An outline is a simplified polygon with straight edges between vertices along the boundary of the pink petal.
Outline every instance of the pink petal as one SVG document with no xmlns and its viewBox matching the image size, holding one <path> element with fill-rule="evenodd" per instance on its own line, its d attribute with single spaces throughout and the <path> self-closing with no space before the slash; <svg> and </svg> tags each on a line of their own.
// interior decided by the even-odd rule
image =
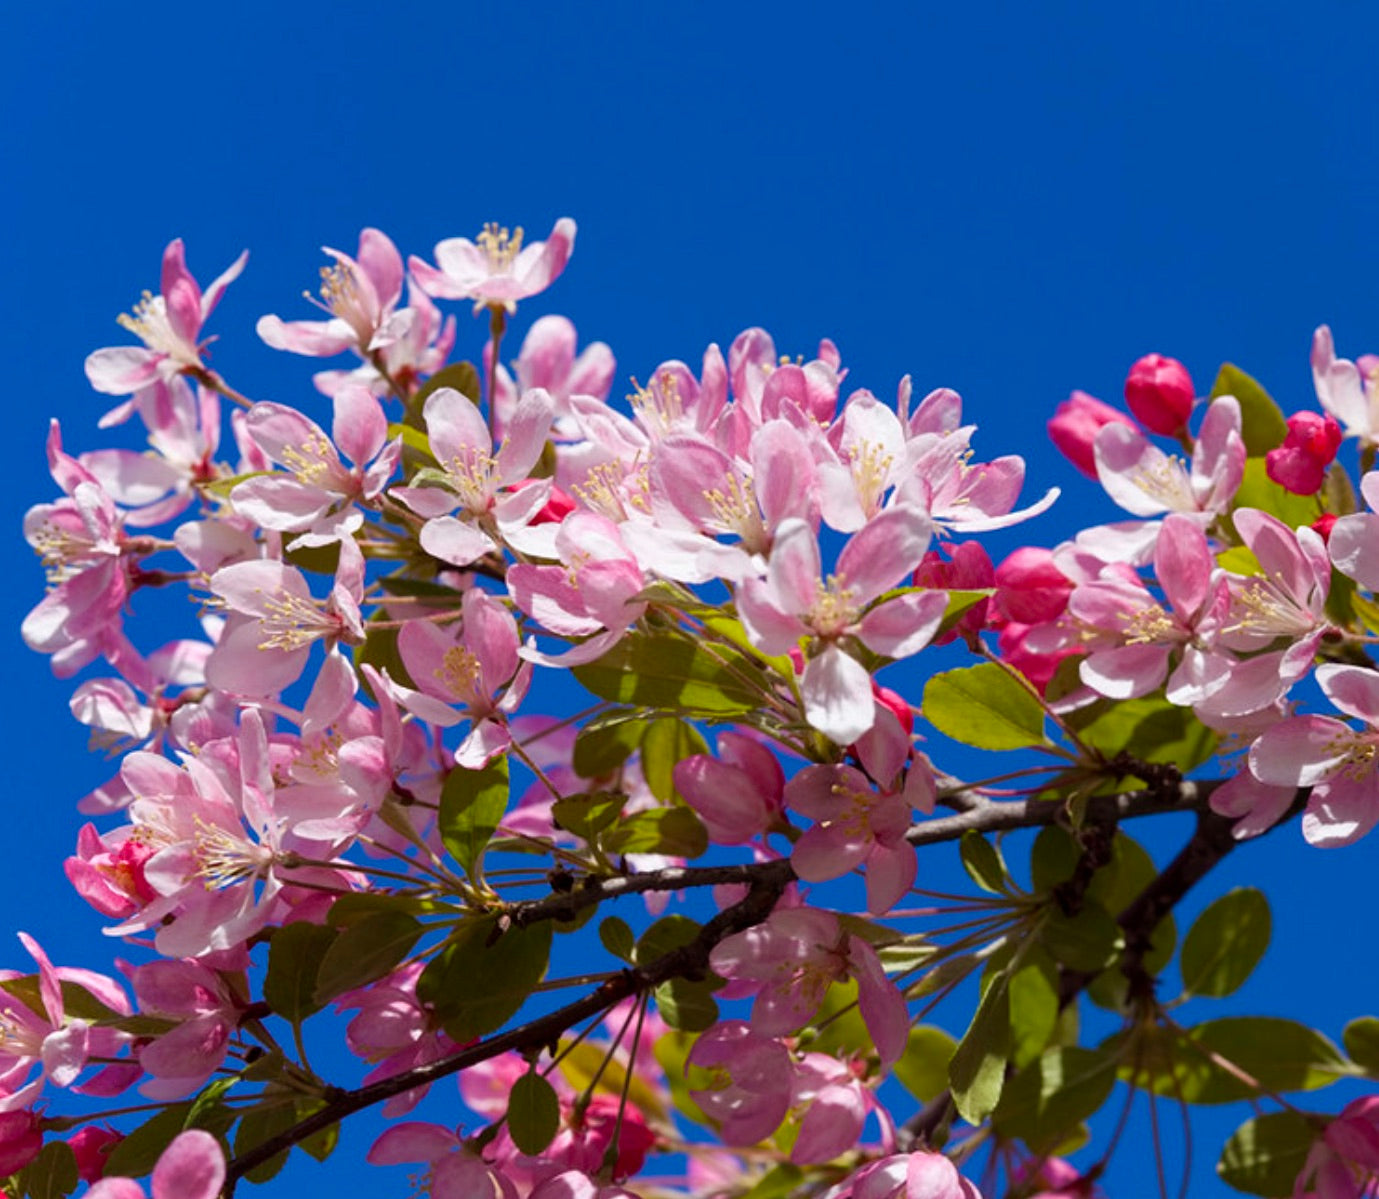
<svg viewBox="0 0 1379 1199">
<path fill-rule="evenodd" d="M 226 1169 L 223 1151 L 215 1137 L 199 1128 L 180 1133 L 162 1154 L 154 1168 L 151 1180 L 152 1199 L 217 1199 L 225 1179 Z"/>
<path fill-rule="evenodd" d="M 849 745 L 871 728 L 875 718 L 870 675 L 862 665 L 835 646 L 831 644 L 823 653 L 808 663 L 801 679 L 801 691 L 808 723 L 841 745 Z"/>
</svg>

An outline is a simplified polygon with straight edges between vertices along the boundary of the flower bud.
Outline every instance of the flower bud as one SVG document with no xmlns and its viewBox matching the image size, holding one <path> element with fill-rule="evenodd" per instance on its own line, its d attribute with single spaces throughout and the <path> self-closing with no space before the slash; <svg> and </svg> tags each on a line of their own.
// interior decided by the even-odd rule
<svg viewBox="0 0 1379 1199">
<path fill-rule="evenodd" d="M 1324 544 L 1329 542 L 1332 530 L 1338 518 L 1335 514 L 1325 513 L 1311 523 L 1310 527 L 1320 536 Z"/>
<path fill-rule="evenodd" d="M 1334 417 L 1304 410 L 1291 416 L 1287 420 L 1288 432 L 1284 445 L 1266 453 L 1266 471 L 1269 478 L 1292 493 L 1300 495 L 1315 495 L 1323 485 L 1326 469 L 1335 458 L 1343 438 L 1342 430 Z"/>
<path fill-rule="evenodd" d="M 1125 398 L 1133 414 L 1146 429 L 1159 434 L 1174 435 L 1185 427 L 1194 402 L 1195 390 L 1188 369 L 1178 360 L 1158 354 L 1150 354 L 1141 358 L 1132 366 L 1125 384 Z"/>
<path fill-rule="evenodd" d="M 1074 389 L 1068 400 L 1059 405 L 1054 416 L 1047 423 L 1048 434 L 1055 445 L 1076 468 L 1092 479 L 1097 478 L 1094 450 L 1095 438 L 1102 428 L 1111 423 L 1133 424 L 1125 414 L 1084 392 Z"/>
<path fill-rule="evenodd" d="M 16 1173 L 36 1158 L 42 1149 L 43 1135 L 40 1117 L 32 1110 L 17 1110 L 0 1113 L 0 1173 L 7 1176 Z"/>
<path fill-rule="evenodd" d="M 995 571 L 996 592 L 995 605 L 1006 619 L 1028 625 L 1036 624 L 1057 619 L 1064 611 L 1074 585 L 1054 563 L 1052 550 L 1038 547 L 1022 547 L 1012 552 Z"/>
<path fill-rule="evenodd" d="M 111 1128 L 88 1125 L 67 1139 L 67 1143 L 72 1149 L 76 1159 L 79 1175 L 86 1182 L 93 1183 L 102 1178 L 107 1158 L 114 1147 L 124 1139 L 125 1135 Z"/>
</svg>

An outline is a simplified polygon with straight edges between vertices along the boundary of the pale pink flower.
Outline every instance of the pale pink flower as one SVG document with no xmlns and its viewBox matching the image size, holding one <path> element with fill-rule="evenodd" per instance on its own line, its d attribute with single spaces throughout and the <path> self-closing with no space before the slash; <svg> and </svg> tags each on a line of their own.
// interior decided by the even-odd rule
<svg viewBox="0 0 1379 1199">
<path fill-rule="evenodd" d="M 675 788 L 700 816 L 714 842 L 727 845 L 743 844 L 782 826 L 784 775 L 777 757 L 758 741 L 742 733 L 722 732 L 717 739 L 717 758 L 709 755 L 693 755 L 677 763 L 673 772 Z"/>
<path fill-rule="evenodd" d="M 335 1001 L 337 1010 L 359 1009 L 346 1028 L 346 1042 L 352 1052 L 375 1066 L 363 1079 L 365 1084 L 438 1060 L 454 1052 L 458 1046 L 437 1023 L 434 1012 L 418 1001 L 414 988 L 425 962 L 414 962 L 367 986 L 339 996 Z M 394 1118 L 409 1112 L 425 1097 L 430 1084 L 424 1084 L 389 1099 L 382 1108 L 384 1116 Z"/>
<path fill-rule="evenodd" d="M 900 505 L 885 510 L 854 534 L 841 551 L 834 571 L 824 580 L 818 538 L 806 522 L 791 518 L 777 528 L 765 579 L 747 578 L 736 591 L 738 613 L 753 644 L 767 654 L 784 654 L 808 634 L 825 644 L 806 664 L 800 685 L 808 722 L 840 744 L 851 744 L 874 724 L 870 673 L 838 644 L 852 635 L 874 652 L 893 658 L 909 657 L 928 644 L 942 618 L 947 602 L 943 591 L 909 592 L 872 606 L 874 601 L 913 571 L 921 561 L 929 541 L 930 523 L 917 509 Z"/>
<path fill-rule="evenodd" d="M 1379 773 L 1374 769 L 1379 758 L 1379 674 L 1360 666 L 1325 664 L 1315 670 L 1316 679 L 1324 694 L 1344 714 L 1362 721 L 1367 727 L 1358 731 L 1335 717 L 1307 716 L 1287 718 L 1260 736 L 1250 749 L 1250 768 L 1259 781 L 1277 786 L 1312 787 L 1302 824 L 1303 835 L 1313 845 L 1328 846 L 1349 844 L 1367 833 L 1379 820 Z"/>
<path fill-rule="evenodd" d="M 393 1124 L 381 1134 L 370 1149 L 366 1159 L 373 1165 L 392 1165 L 407 1162 L 425 1163 L 424 1184 L 431 1199 L 518 1199 L 518 1191 L 502 1171 L 465 1146 L 454 1132 L 440 1125 L 416 1122 Z"/>
<path fill-rule="evenodd" d="M 1238 840 L 1258 836 L 1272 827 L 1285 815 L 1297 796 L 1297 787 L 1290 785 L 1275 785 L 1261 782 L 1246 768 L 1242 768 L 1212 792 L 1209 803 L 1213 812 L 1235 821 L 1231 830 L 1232 836 Z"/>
<path fill-rule="evenodd" d="M 236 485 L 229 498 L 236 511 L 263 528 L 284 531 L 304 531 L 318 524 L 328 512 L 358 501 L 369 503 L 376 499 L 395 470 L 401 453 L 401 437 L 387 441 L 388 423 L 378 399 L 362 386 L 344 386 L 334 394 L 333 439 L 305 415 L 285 405 L 258 403 L 246 414 L 246 430 L 268 458 L 291 473 L 257 476 Z M 350 469 L 343 465 L 337 445 L 354 464 Z"/>
<path fill-rule="evenodd" d="M 574 395 L 587 396 L 600 401 L 606 400 L 614 375 L 616 366 L 611 349 L 601 341 L 591 343 L 577 354 L 577 337 L 574 325 L 565 316 L 547 315 L 534 322 L 525 337 L 512 374 L 501 363 L 495 367 L 495 394 L 493 401 L 496 430 L 501 434 L 511 420 L 520 396 L 535 387 L 546 391 L 554 401 L 555 433 L 565 440 L 579 437 L 578 427 L 571 415 L 570 400 Z M 492 358 L 492 342 L 485 349 L 486 362 Z"/>
<path fill-rule="evenodd" d="M 226 1162 L 220 1142 L 208 1132 L 198 1129 L 181 1132 L 163 1152 L 154 1167 L 150 1181 L 149 1199 L 219 1199 L 226 1175 Z M 95 1183 L 87 1193 L 86 1199 L 146 1199 L 144 1189 L 136 1182 L 127 1178 L 104 1178 Z"/>
<path fill-rule="evenodd" d="M 338 569 L 330 596 L 325 600 L 315 600 L 301 571 L 278 560 L 264 559 L 234 563 L 217 570 L 210 578 L 210 589 L 223 601 L 231 616 L 205 667 L 209 685 L 243 697 L 270 697 L 287 687 L 303 673 L 313 642 L 359 644 L 366 638 L 359 604 L 363 593 L 364 560 L 355 542 L 348 537 L 341 539 Z"/>
<path fill-rule="evenodd" d="M 1379 471 L 1369 471 L 1361 479 L 1361 491 L 1370 511 L 1343 516 L 1337 519 L 1332 526 L 1327 545 L 1331 560 L 1339 571 L 1371 591 L 1379 590 L 1379 486 Z"/>
<path fill-rule="evenodd" d="M 399 632 L 398 648 L 409 675 L 418 685 L 417 691 L 392 682 L 389 690 L 400 706 L 426 722 L 446 728 L 468 719 L 472 727 L 465 741 L 456 752 L 457 765 L 476 770 L 511 743 L 505 720 L 525 696 L 532 666 L 519 660 L 519 637 L 516 622 L 504 605 L 477 587 L 464 593 L 459 631 L 424 620 L 408 621 Z"/>
<path fill-rule="evenodd" d="M 1110 498 L 1133 515 L 1149 517 L 1168 512 L 1187 513 L 1203 527 L 1227 510 L 1244 476 L 1246 449 L 1241 434 L 1241 416 L 1238 402 L 1231 396 L 1220 396 L 1209 404 L 1194 446 L 1190 470 L 1178 458 L 1167 456 L 1134 428 L 1116 423 L 1108 424 L 1097 436 L 1095 447 L 1098 475 Z"/>
<path fill-rule="evenodd" d="M 330 356 L 351 348 L 364 359 L 406 335 L 416 315 L 411 308 L 397 309 L 405 273 L 401 257 L 391 240 L 378 229 L 365 228 L 360 235 L 357 259 L 326 246 L 322 251 L 336 261 L 334 266 L 321 268 L 321 301 L 312 300 L 329 318 L 324 321 L 283 321 L 274 314 L 260 317 L 256 328 L 261 339 L 273 348 L 316 357 Z"/>
<path fill-rule="evenodd" d="M 121 315 L 119 324 L 142 340 L 144 347 L 115 347 L 95 351 L 87 358 L 85 367 L 88 380 L 97 391 L 114 395 L 129 395 L 161 378 L 166 380 L 180 373 L 202 370 L 201 352 L 205 344 L 197 341 L 202 327 L 230 283 L 239 276 L 248 258 L 246 250 L 203 292 L 186 267 L 183 241 L 177 238 L 167 246 L 162 259 L 161 294 L 156 297 L 146 291 L 131 315 Z"/>
<path fill-rule="evenodd" d="M 982 1199 L 980 1192 L 968 1181 L 960 1176 L 952 1162 L 940 1153 L 917 1151 L 909 1154 L 896 1154 L 871 1163 L 861 1168 L 846 1187 L 833 1199 Z"/>
<path fill-rule="evenodd" d="M 730 1020 L 717 1023 L 696 1040 L 686 1064 L 712 1072 L 713 1082 L 709 1088 L 690 1091 L 697 1104 L 718 1126 L 719 1135 L 727 1145 L 751 1146 L 770 1136 L 784 1119 L 790 1107 L 794 1066 L 790 1053 L 780 1041 L 756 1031 L 746 1021 Z"/>
<path fill-rule="evenodd" d="M 152 1078 L 139 1091 L 153 1100 L 169 1100 L 200 1090 L 223 1061 L 243 1010 L 219 974 L 198 961 L 190 960 L 158 960 L 135 967 L 129 973 L 141 1014 L 168 1017 L 177 1021 L 175 1028 L 139 1043 L 137 1054 L 140 1065 Z"/>
<path fill-rule="evenodd" d="M 904 998 L 885 974 L 873 948 L 858 937 L 845 933 L 832 913 L 810 907 L 778 909 L 764 923 L 724 939 L 710 954 L 713 970 L 733 982 L 732 995 L 756 995 L 750 1026 L 764 1037 L 794 1033 L 815 1016 L 831 983 L 851 977 L 857 981 L 859 1010 L 883 1063 L 897 1061 L 905 1046 L 909 1023 Z"/>
<path fill-rule="evenodd" d="M 391 493 L 428 520 L 419 537 L 424 550 L 456 566 L 467 566 L 507 542 L 521 551 L 547 549 L 549 539 L 543 535 L 530 544 L 522 538 L 549 498 L 551 484 L 545 480 L 520 488 L 541 456 L 550 428 L 554 402 L 547 393 L 537 388 L 522 396 L 501 444 L 496 450 L 486 421 L 471 400 L 453 388 L 440 388 L 428 397 L 423 408 L 431 449 L 440 467 L 422 476 L 418 486 L 393 488 Z M 461 517 L 445 515 L 458 507 Z"/>
<path fill-rule="evenodd" d="M 827 1162 L 855 1148 L 869 1113 L 881 1110 L 871 1089 L 861 1082 L 851 1065 L 824 1054 L 807 1052 L 795 1066 L 791 1098 L 792 1109 L 799 1114 L 799 1129 L 790 1160 L 798 1166 Z"/>
<path fill-rule="evenodd" d="M 512 233 L 494 223 L 486 225 L 474 241 L 459 237 L 444 240 L 435 246 L 436 268 L 415 256 L 409 259 L 409 268 L 420 285 L 434 297 L 452 299 L 474 299 L 476 312 L 486 305 L 512 312 L 520 300 L 543 291 L 563 272 L 575 242 L 576 224 L 569 218 L 560 218 L 546 241 L 523 245 L 523 230 L 519 227 Z"/>
<path fill-rule="evenodd" d="M 1373 373 L 1352 361 L 1336 358 L 1332 333 L 1328 326 L 1322 324 L 1314 333 L 1310 358 L 1315 390 L 1322 408 L 1343 425 L 1345 437 L 1359 437 L 1363 446 L 1379 443 L 1379 405 Z"/>
</svg>

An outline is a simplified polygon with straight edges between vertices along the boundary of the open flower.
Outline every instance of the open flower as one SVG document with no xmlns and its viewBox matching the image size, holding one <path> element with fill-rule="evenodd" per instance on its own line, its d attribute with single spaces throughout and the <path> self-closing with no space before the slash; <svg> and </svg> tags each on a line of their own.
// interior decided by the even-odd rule
<svg viewBox="0 0 1379 1199">
<path fill-rule="evenodd" d="M 434 247 L 438 268 L 412 256 L 408 265 L 419 284 L 433 297 L 453 299 L 474 299 L 476 312 L 487 305 L 513 312 L 518 301 L 542 291 L 562 273 L 573 247 L 577 225 L 571 218 L 560 218 L 547 241 L 523 245 L 523 230 L 519 227 L 513 233 L 490 222 L 473 241 L 458 237 L 444 240 Z"/>
</svg>

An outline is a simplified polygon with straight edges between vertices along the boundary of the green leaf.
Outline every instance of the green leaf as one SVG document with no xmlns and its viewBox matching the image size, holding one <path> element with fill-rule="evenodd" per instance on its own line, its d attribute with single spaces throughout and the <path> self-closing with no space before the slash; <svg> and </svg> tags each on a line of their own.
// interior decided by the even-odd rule
<svg viewBox="0 0 1379 1199">
<path fill-rule="evenodd" d="M 1216 555 L 1217 564 L 1225 571 L 1244 577 L 1263 576 L 1264 570 L 1253 551 L 1242 544 L 1223 550 Z"/>
<path fill-rule="evenodd" d="M 1098 702 L 1068 716 L 1068 723 L 1077 730 L 1082 741 L 1111 759 L 1122 751 L 1129 751 L 1136 757 L 1149 762 L 1175 764 L 1185 773 L 1206 761 L 1214 751 L 1219 736 L 1196 719 L 1188 708 L 1176 707 L 1162 697 L 1149 696 L 1136 699 Z"/>
<path fill-rule="evenodd" d="M 717 647 L 714 653 L 686 638 L 667 633 L 633 634 L 626 636 L 596 662 L 572 668 L 575 678 L 594 695 L 609 701 L 671 711 L 731 716 L 754 710 L 761 705 L 761 691 L 742 680 L 740 671 L 756 669 L 725 647 Z M 737 663 L 737 670 L 730 670 L 713 653 Z"/>
<path fill-rule="evenodd" d="M 430 1004 L 449 1035 L 461 1044 L 498 1029 L 518 1012 L 546 971 L 553 931 L 549 921 L 500 931 L 497 917 L 486 917 L 463 925 L 425 968 L 418 980 L 416 991 L 419 1001 Z"/>
<path fill-rule="evenodd" d="M 293 1093 L 270 1088 L 265 1091 L 265 1102 L 244 1112 L 235 1133 L 234 1152 L 238 1156 L 265 1143 L 294 1125 L 297 1119 Z M 278 1174 L 288 1159 L 289 1150 L 284 1149 L 244 1174 L 248 1180 L 256 1184 L 267 1182 Z"/>
<path fill-rule="evenodd" d="M 535 1156 L 543 1152 L 551 1143 L 560 1127 L 560 1102 L 552 1085 L 541 1075 L 532 1070 L 515 1080 L 511 1088 L 507 1112 L 507 1128 L 514 1144 L 523 1154 Z"/>
<path fill-rule="evenodd" d="M 438 828 L 445 847 L 467 875 L 473 875 L 485 849 L 507 810 L 510 790 L 508 762 L 505 756 L 495 758 L 478 771 L 456 767 L 447 774 L 441 793 Z"/>
<path fill-rule="evenodd" d="M 813 1035 L 807 1046 L 810 1051 L 839 1056 L 845 1055 L 862 1057 L 873 1050 L 870 1036 L 857 1005 L 858 985 L 851 979 L 833 983 L 826 991 L 823 1002 L 811 1021 L 809 1030 Z M 946 1086 L 946 1062 L 945 1058 L 945 1082 Z"/>
<path fill-rule="evenodd" d="M 1109 1047 L 1095 1050 L 1072 1047 L 1050 1049 L 1023 1069 L 1010 1080 L 993 1115 L 993 1124 L 1002 1135 L 1021 1138 L 1036 1153 L 1049 1153 L 1083 1121 L 1096 1112 L 1106 1100 L 1116 1080 L 1116 1055 Z"/>
<path fill-rule="evenodd" d="M 1233 508 L 1251 507 L 1260 509 L 1279 519 L 1291 528 L 1309 524 L 1321 514 L 1321 508 L 1316 496 L 1299 496 L 1292 494 L 1268 477 L 1265 459 L 1251 456 L 1246 462 L 1242 483 L 1233 500 Z"/>
<path fill-rule="evenodd" d="M 1247 980 L 1267 948 L 1271 938 L 1271 921 L 1269 905 L 1263 893 L 1253 888 L 1239 888 L 1225 894 L 1210 905 L 1194 923 L 1185 938 L 1181 954 L 1181 969 L 1185 994 L 1221 997 L 1233 993 Z"/>
<path fill-rule="evenodd" d="M 413 409 L 420 413 L 430 395 L 442 388 L 452 388 L 471 400 L 478 407 L 482 395 L 479 375 L 476 366 L 466 360 L 446 365 L 427 379 L 408 401 L 409 410 Z"/>
<path fill-rule="evenodd" d="M 648 721 L 639 716 L 636 709 L 617 709 L 585 725 L 576 736 L 573 753 L 573 766 L 576 774 L 585 779 L 594 779 L 610 773 L 622 765 L 637 748 L 648 725 Z"/>
<path fill-rule="evenodd" d="M 805 1174 L 799 1167 L 786 1163 L 773 1167 L 747 1191 L 740 1194 L 737 1199 L 790 1199 L 801 1194 L 801 1185 L 805 1178 Z"/>
<path fill-rule="evenodd" d="M 323 1004 L 350 990 L 382 978 L 404 960 L 424 931 L 424 927 L 414 917 L 402 912 L 380 911 L 344 928 L 327 950 L 321 962 L 316 979 L 315 1001 Z"/>
<path fill-rule="evenodd" d="M 142 1177 L 152 1170 L 158 1158 L 175 1137 L 184 1130 L 186 1120 L 192 1106 L 190 1102 L 180 1102 L 169 1106 L 134 1129 L 113 1147 L 106 1161 L 105 1174 L 110 1177 Z"/>
<path fill-rule="evenodd" d="M 968 874 L 977 885 L 992 894 L 1008 894 L 1006 867 L 999 850 L 978 831 L 970 829 L 963 833 L 960 842 L 960 855 L 962 863 Z"/>
<path fill-rule="evenodd" d="M 1049 954 L 1036 947 L 1027 954 L 1019 969 L 1010 976 L 1011 1061 L 1016 1066 L 1023 1067 L 1038 1057 L 1048 1048 L 1056 1033 L 1059 1016 L 1059 999 L 1056 963 Z"/>
<path fill-rule="evenodd" d="M 679 915 L 669 915 L 659 919 L 645 930 L 637 942 L 634 954 L 635 963 L 640 966 L 650 965 L 665 955 L 694 941 L 702 930 L 699 923 L 687 917 Z"/>
<path fill-rule="evenodd" d="M 1057 825 L 1046 825 L 1037 835 L 1031 851 L 1031 869 L 1032 887 L 1036 894 L 1046 894 L 1072 877 L 1081 856 L 1081 850 L 1077 842 L 1067 830 Z"/>
<path fill-rule="evenodd" d="M 1278 405 L 1255 379 L 1232 364 L 1226 363 L 1221 366 L 1210 393 L 1211 399 L 1225 394 L 1232 396 L 1240 403 L 1242 436 L 1248 456 L 1256 458 L 1283 444 L 1288 432 L 1286 420 Z"/>
<path fill-rule="evenodd" d="M 331 927 L 344 929 L 382 912 L 422 915 L 448 911 L 447 905 L 436 901 L 412 896 L 391 894 L 384 892 L 357 892 L 342 895 L 335 900 L 326 916 L 327 922 Z"/>
<path fill-rule="evenodd" d="M 981 663 L 975 666 L 944 672 L 931 677 L 925 689 L 922 704 L 923 716 L 938 730 L 954 740 L 973 747 L 994 750 L 1012 750 L 1044 744 L 1044 712 L 1038 700 L 996 663 Z"/>
<path fill-rule="evenodd" d="M 390 441 L 395 438 L 401 438 L 403 444 L 404 460 L 408 468 L 406 472 L 408 479 L 418 469 L 434 465 L 435 459 L 432 453 L 428 436 L 424 431 L 411 425 L 400 423 L 390 423 L 387 428 L 387 437 Z"/>
<path fill-rule="evenodd" d="M 338 934 L 336 929 L 303 921 L 299 921 L 274 930 L 270 944 L 267 973 L 264 983 L 264 997 L 273 1011 L 294 1023 L 299 1023 L 325 1005 L 315 999 L 317 974 L 326 953 Z"/>
<path fill-rule="evenodd" d="M 19 1173 L 20 1193 L 32 1199 L 62 1199 L 76 1189 L 80 1180 L 76 1158 L 70 1145 L 62 1141 L 51 1141 L 44 1145 L 37 1157 Z"/>
<path fill-rule="evenodd" d="M 707 830 L 697 814 L 687 806 L 644 810 L 617 822 L 600 837 L 599 843 L 607 853 L 651 853 L 693 859 L 703 854 L 708 848 Z"/>
<path fill-rule="evenodd" d="M 1001 1097 L 1010 1041 L 1009 981 L 1004 973 L 992 978 L 983 995 L 970 1025 L 954 1053 L 949 1065 L 949 1078 L 954 1102 L 960 1115 L 971 1124 L 980 1125 L 996 1107 Z"/>
<path fill-rule="evenodd" d="M 722 980 L 715 978 L 705 980 L 671 979 L 655 988 L 654 995 L 659 1012 L 667 1025 L 671 1028 L 689 1032 L 701 1032 L 713 1025 L 718 1019 L 718 1007 L 712 993 L 715 988 L 722 985 Z"/>
<path fill-rule="evenodd" d="M 702 735 L 686 721 L 672 717 L 662 717 L 647 726 L 641 744 L 641 764 L 643 775 L 652 794 L 663 802 L 683 802 L 673 784 L 673 770 L 678 763 L 689 757 L 708 753 L 708 747 Z"/>
<path fill-rule="evenodd" d="M 609 916 L 601 921 L 598 931 L 601 942 L 608 951 L 618 958 L 631 963 L 635 948 L 635 936 L 626 921 L 616 916 Z"/>
<path fill-rule="evenodd" d="M 299 1147 L 319 1162 L 325 1161 L 333 1152 L 338 1142 L 339 1134 L 339 1123 L 335 1122 L 307 1137 L 299 1143 Z M 296 1107 L 298 1123 L 317 1113 L 325 1105 L 326 1100 L 306 1097 L 298 1100 Z"/>
<path fill-rule="evenodd" d="M 1254 1096 L 1254 1090 L 1212 1059 L 1214 1054 L 1257 1081 L 1267 1092 L 1311 1091 L 1328 1085 L 1352 1071 L 1333 1043 L 1317 1031 L 1291 1020 L 1273 1017 L 1230 1017 L 1204 1023 L 1179 1034 L 1147 1037 L 1140 1059 L 1146 1084 L 1157 1094 L 1182 1098 L 1185 1102 L 1209 1105 L 1233 1102 Z"/>
<path fill-rule="evenodd" d="M 1343 1032 L 1343 1043 L 1348 1056 L 1371 1077 L 1379 1077 L 1379 1020 L 1374 1017 L 1360 1017 L 1347 1024 Z"/>
<path fill-rule="evenodd" d="M 384 672 L 396 683 L 413 689 L 417 686 L 407 670 L 398 648 L 398 629 L 394 627 L 380 627 L 380 621 L 371 620 L 365 624 L 365 639 L 362 645 L 355 646 L 351 651 L 356 668 L 364 664 L 370 665 L 376 670 Z"/>
<path fill-rule="evenodd" d="M 1094 973 L 1110 965 L 1124 945 L 1123 935 L 1114 918 L 1094 899 L 1087 895 L 1075 914 L 1066 914 L 1054 907 L 1047 913 L 1039 928 L 1039 941 L 1057 961 L 1079 972 Z"/>
<path fill-rule="evenodd" d="M 948 602 L 938 629 L 934 633 L 935 640 L 952 629 L 975 606 L 996 593 L 993 587 L 984 589 L 947 589 Z M 920 588 L 907 588 L 902 591 L 920 591 L 925 590 Z"/>
<path fill-rule="evenodd" d="M 927 1103 L 937 1098 L 948 1087 L 950 1063 L 957 1047 L 957 1041 L 944 1030 L 932 1025 L 917 1025 L 910 1030 L 905 1051 L 893 1069 L 894 1074 L 907 1091 L 922 1103 Z"/>
<path fill-rule="evenodd" d="M 599 833 L 617 821 L 627 800 L 627 796 L 620 792 L 594 792 L 568 796 L 556 800 L 552 807 L 552 816 L 556 827 L 570 832 L 587 841 L 594 841 Z"/>
<path fill-rule="evenodd" d="M 1293 1196 L 1295 1183 L 1304 1166 L 1312 1146 L 1323 1131 L 1301 1112 L 1281 1111 L 1258 1116 L 1241 1125 L 1226 1143 L 1217 1166 L 1217 1172 L 1224 1182 L 1242 1192 L 1267 1197 Z"/>
<path fill-rule="evenodd" d="M 70 980 L 59 980 L 64 1011 L 67 1017 L 108 1025 L 114 1025 L 127 1018 L 107 1006 L 83 986 Z M 35 974 L 21 976 L 0 982 L 0 988 L 19 999 L 44 1021 L 48 1019 L 41 992 L 39 976 Z"/>
</svg>

